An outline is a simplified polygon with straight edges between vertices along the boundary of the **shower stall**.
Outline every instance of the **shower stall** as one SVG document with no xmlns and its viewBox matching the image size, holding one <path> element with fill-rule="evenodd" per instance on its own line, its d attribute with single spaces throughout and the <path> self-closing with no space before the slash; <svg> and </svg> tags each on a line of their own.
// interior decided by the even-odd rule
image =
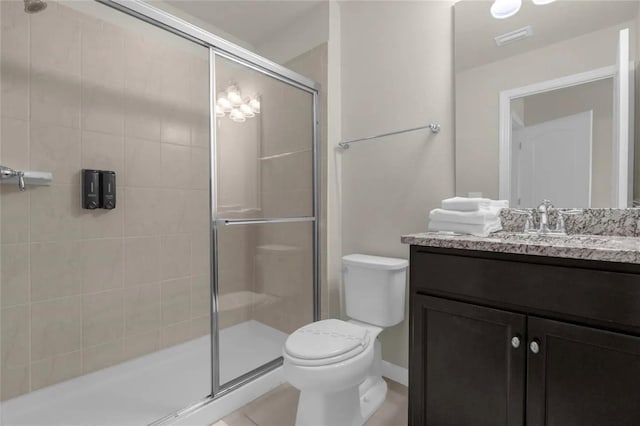
<svg viewBox="0 0 640 426">
<path fill-rule="evenodd" d="M 143 2 L 134 0 L 52 1 L 31 0 L 24 2 L 0 2 L 1 56 L 0 220 L 0 414 L 2 425 L 118 425 L 163 423 L 241 388 L 280 366 L 282 346 L 289 332 L 319 317 L 319 260 L 317 114 L 318 84 Z M 82 209 L 82 169 L 115 171 L 117 203 L 115 209 Z"/>
</svg>

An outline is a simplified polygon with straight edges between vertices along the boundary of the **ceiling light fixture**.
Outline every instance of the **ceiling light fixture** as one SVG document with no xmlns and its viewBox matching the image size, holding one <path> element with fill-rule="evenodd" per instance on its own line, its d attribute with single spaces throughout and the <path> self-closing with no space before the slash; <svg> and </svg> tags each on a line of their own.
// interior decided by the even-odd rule
<svg viewBox="0 0 640 426">
<path fill-rule="evenodd" d="M 240 105 L 239 110 L 243 113 L 245 117 L 250 118 L 254 117 L 255 113 L 251 107 L 248 103 L 249 99 L 247 98 L 244 104 Z"/>
<path fill-rule="evenodd" d="M 261 104 L 258 95 L 254 95 L 249 101 L 248 104 L 252 109 L 254 113 L 259 114 L 261 110 Z"/>
<path fill-rule="evenodd" d="M 229 116 L 233 122 L 242 122 L 246 121 L 246 117 L 244 115 L 239 109 L 235 108 L 230 112 Z"/>
<path fill-rule="evenodd" d="M 238 88 L 235 84 L 233 84 L 228 87 L 226 91 L 227 97 L 227 98 L 231 103 L 234 106 L 240 106 L 242 103 L 242 97 Z"/>
<path fill-rule="evenodd" d="M 218 93 L 216 98 L 215 111 L 216 117 L 221 118 L 227 115 L 233 122 L 245 122 L 247 118 L 252 118 L 261 111 L 260 96 L 256 93 L 251 96 L 243 96 L 239 87 L 235 82 L 231 82 L 225 90 Z"/>
<path fill-rule="evenodd" d="M 549 4 L 557 0 L 532 0 L 532 2 L 536 5 L 544 5 Z"/>
<path fill-rule="evenodd" d="M 497 19 L 505 19 L 515 15 L 520 9 L 522 5 L 522 0 L 495 0 L 491 7 L 490 11 L 492 16 Z"/>
<path fill-rule="evenodd" d="M 231 111 L 233 106 L 231 102 L 226 97 L 226 93 L 224 92 L 220 92 L 222 93 L 218 93 L 217 101 L 216 102 L 216 106 L 219 106 L 221 110 L 225 112 L 229 112 Z"/>
</svg>

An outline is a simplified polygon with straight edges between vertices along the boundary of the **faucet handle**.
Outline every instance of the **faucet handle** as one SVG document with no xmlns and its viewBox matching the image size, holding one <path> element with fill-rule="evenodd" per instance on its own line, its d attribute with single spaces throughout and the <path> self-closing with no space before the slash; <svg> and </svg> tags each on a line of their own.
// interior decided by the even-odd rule
<svg viewBox="0 0 640 426">
<path fill-rule="evenodd" d="M 572 216 L 584 213 L 582 210 L 578 209 L 563 210 L 557 209 L 558 217 L 556 224 L 555 231 L 566 234 L 565 223 L 565 219 L 563 215 Z"/>
<path fill-rule="evenodd" d="M 533 222 L 533 216 L 530 210 L 518 209 L 511 209 L 510 211 L 515 214 L 522 215 L 526 215 L 527 219 L 524 227 L 523 232 L 526 233 L 530 232 L 533 227 L 534 227 Z"/>
<path fill-rule="evenodd" d="M 554 206 L 550 200 L 546 199 L 544 199 L 538 206 L 538 211 L 542 211 L 541 208 L 544 207 L 548 213 L 548 211 L 550 208 L 554 208 Z"/>
</svg>

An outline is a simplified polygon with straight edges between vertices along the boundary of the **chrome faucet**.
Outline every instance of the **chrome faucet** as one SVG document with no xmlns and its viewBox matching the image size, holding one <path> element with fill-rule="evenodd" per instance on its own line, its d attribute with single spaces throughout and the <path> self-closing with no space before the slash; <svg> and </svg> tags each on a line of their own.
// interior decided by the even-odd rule
<svg viewBox="0 0 640 426">
<path fill-rule="evenodd" d="M 538 232 L 540 234 L 548 234 L 551 230 L 549 226 L 549 210 L 554 207 L 552 203 L 548 200 L 543 200 L 541 204 L 537 208 L 538 212 L 540 215 L 540 220 Z"/>
<path fill-rule="evenodd" d="M 24 172 L 12 169 L 8 167 L 0 165 L 0 179 L 8 179 L 16 177 L 18 182 L 18 187 L 19 191 L 24 191 L 25 189 Z"/>
<path fill-rule="evenodd" d="M 536 209 L 539 215 L 539 224 L 536 230 L 534 227 L 533 209 L 512 209 L 510 213 L 521 215 L 525 215 L 527 218 L 524 226 L 523 233 L 527 234 L 544 235 L 558 235 L 563 236 L 567 235 L 565 224 L 565 216 L 570 216 L 582 214 L 584 210 L 578 209 L 555 209 L 557 216 L 554 228 L 551 228 L 549 218 L 550 210 L 555 208 L 549 200 L 543 200 L 539 206 Z"/>
</svg>

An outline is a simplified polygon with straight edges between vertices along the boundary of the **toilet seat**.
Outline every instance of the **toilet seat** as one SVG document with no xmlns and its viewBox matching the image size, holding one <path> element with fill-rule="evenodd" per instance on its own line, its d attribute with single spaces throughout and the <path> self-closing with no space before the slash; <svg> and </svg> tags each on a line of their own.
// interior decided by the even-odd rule
<svg viewBox="0 0 640 426">
<path fill-rule="evenodd" d="M 309 324 L 297 330 L 288 337 L 283 350 L 293 364 L 304 366 L 318 366 L 327 365 L 350 359 L 363 352 L 370 344 L 370 332 L 365 328 L 344 321 L 333 319 L 329 319 Z"/>
</svg>

